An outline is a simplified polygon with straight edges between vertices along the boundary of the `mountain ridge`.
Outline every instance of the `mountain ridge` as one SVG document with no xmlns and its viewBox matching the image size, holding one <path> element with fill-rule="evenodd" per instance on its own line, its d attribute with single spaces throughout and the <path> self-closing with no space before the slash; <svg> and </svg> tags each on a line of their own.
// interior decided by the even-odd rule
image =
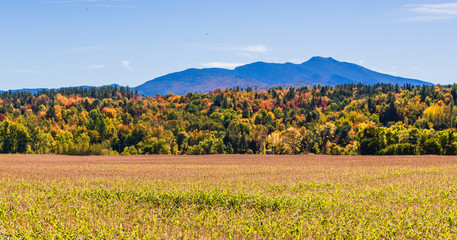
<svg viewBox="0 0 457 240">
<path fill-rule="evenodd" d="M 94 86 L 87 85 L 75 86 L 64 87 L 50 88 L 28 88 L 16 89 L 4 90 L 0 90 L 0 93 L 9 92 L 28 92 L 34 94 L 38 93 L 39 91 L 46 90 L 56 90 L 70 88 L 83 88 L 87 89 L 94 88 L 113 87 L 122 87 L 121 85 L 115 84 L 108 84 L 110 85 Z"/>
<path fill-rule="evenodd" d="M 251 87 L 263 90 L 276 86 L 298 86 L 296 87 L 319 85 L 325 85 L 334 86 L 339 84 L 360 83 L 371 85 L 379 83 L 393 84 L 434 85 L 431 83 L 415 79 L 399 77 L 377 72 L 356 64 L 348 62 L 342 62 L 330 57 L 328 58 L 316 56 L 300 64 L 296 64 L 288 62 L 284 63 L 268 63 L 260 61 L 239 66 L 232 70 L 220 68 L 207 68 L 199 69 L 193 68 L 178 72 L 168 74 L 146 82 L 134 88 L 142 95 L 166 94 L 171 93 L 179 95 L 191 92 L 209 92 L 218 89 L 238 87 L 244 88 Z"/>
<path fill-rule="evenodd" d="M 217 89 L 222 89 L 239 87 L 245 89 L 249 87 L 265 90 L 272 87 L 311 87 L 315 85 L 327 85 L 331 86 L 354 83 L 355 84 L 360 83 L 370 85 L 380 83 L 404 85 L 404 84 L 419 85 L 434 85 L 431 83 L 415 79 L 399 77 L 377 72 L 354 63 L 338 61 L 331 57 L 324 57 L 316 56 L 300 64 L 288 62 L 284 63 L 270 63 L 259 61 L 236 67 L 233 70 L 221 68 L 191 68 L 180 71 L 167 74 L 148 81 L 136 87 L 131 87 L 132 90 L 137 90 L 142 96 L 152 96 L 158 94 L 164 95 L 170 93 L 181 95 L 191 92 L 204 92 L 208 93 Z M 23 88 L 25 89 L 8 90 L 14 92 L 18 92 L 22 91 L 36 93 L 40 90 L 45 89 L 60 89 L 58 88 Z M 90 88 L 96 86 L 74 86 L 77 87 Z M 120 86 L 116 84 L 104 85 L 107 86 Z M 8 91 L 0 91 L 0 93 Z"/>
</svg>

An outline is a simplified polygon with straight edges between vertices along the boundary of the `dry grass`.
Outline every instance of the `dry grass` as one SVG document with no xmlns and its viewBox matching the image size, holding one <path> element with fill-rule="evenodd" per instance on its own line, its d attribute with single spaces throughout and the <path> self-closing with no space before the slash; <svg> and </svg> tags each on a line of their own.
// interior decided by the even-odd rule
<svg viewBox="0 0 457 240">
<path fill-rule="evenodd" d="M 0 236 L 23 238 L 80 238 L 84 239 L 101 238 L 162 238 L 166 239 L 225 238 L 288 238 L 360 238 L 457 238 L 457 158 L 438 156 L 293 156 L 229 155 L 194 156 L 90 156 L 86 157 L 39 155 L 0 155 Z"/>
</svg>

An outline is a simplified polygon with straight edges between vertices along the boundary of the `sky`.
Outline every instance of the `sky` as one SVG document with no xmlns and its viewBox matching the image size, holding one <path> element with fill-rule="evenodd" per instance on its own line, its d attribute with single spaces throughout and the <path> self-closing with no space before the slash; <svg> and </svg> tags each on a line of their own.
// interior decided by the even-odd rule
<svg viewBox="0 0 457 240">
<path fill-rule="evenodd" d="M 97 86 L 113 84 L 135 87 L 147 81 L 166 74 L 191 68 L 219 67 L 232 69 L 237 66 L 258 61 L 281 63 L 286 62 L 301 63 L 315 56 L 332 57 L 337 60 L 355 63 L 379 72 L 441 84 L 457 83 L 457 1 L 411 0 L 234 0 L 226 1 L 204 0 L 0 0 L 0 90 L 31 88 L 53 88 L 84 85 Z"/>
</svg>

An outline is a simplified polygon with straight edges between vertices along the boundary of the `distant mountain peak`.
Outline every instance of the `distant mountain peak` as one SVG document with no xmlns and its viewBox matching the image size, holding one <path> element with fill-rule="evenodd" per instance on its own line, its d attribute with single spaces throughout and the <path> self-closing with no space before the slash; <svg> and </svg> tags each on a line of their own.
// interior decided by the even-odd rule
<svg viewBox="0 0 457 240">
<path fill-rule="evenodd" d="M 324 63 L 340 63 L 342 62 L 338 61 L 331 57 L 328 57 L 314 56 L 307 61 L 302 63 L 303 64 L 319 63 L 323 64 Z"/>
<path fill-rule="evenodd" d="M 318 85 L 327 85 L 332 86 L 340 84 L 358 83 L 369 84 L 385 83 L 392 84 L 433 85 L 430 83 L 414 79 L 402 78 L 376 72 L 353 63 L 341 62 L 331 57 L 326 57 L 316 56 L 301 64 L 287 63 L 268 63 L 260 61 L 237 67 L 233 70 L 217 68 L 195 69 L 190 69 L 183 71 L 166 75 L 147 82 L 135 88 L 141 94 L 145 95 L 166 94 L 170 93 L 177 94 L 185 94 L 189 92 L 209 92 L 219 88 L 221 89 L 239 87 L 243 88 L 252 87 L 256 87 L 260 90 L 268 89 L 274 86 L 294 87 L 298 87 Z"/>
<path fill-rule="evenodd" d="M 337 61 L 334 58 L 330 57 L 315 56 L 311 58 L 307 61 Z"/>
</svg>

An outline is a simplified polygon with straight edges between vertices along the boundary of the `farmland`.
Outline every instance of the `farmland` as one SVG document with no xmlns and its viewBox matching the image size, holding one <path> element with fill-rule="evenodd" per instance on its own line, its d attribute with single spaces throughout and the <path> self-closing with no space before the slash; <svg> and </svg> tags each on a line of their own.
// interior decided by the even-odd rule
<svg viewBox="0 0 457 240">
<path fill-rule="evenodd" d="M 382 238 L 415 238 L 444 239 L 457 237 L 457 157 L 448 156 L 327 156 L 307 155 L 287 156 L 259 155 L 152 156 L 83 156 L 29 155 L 0 155 L 0 238 L 70 238 L 89 239 L 93 238 L 152 239 L 245 239 L 344 238 L 359 239 Z"/>
</svg>

